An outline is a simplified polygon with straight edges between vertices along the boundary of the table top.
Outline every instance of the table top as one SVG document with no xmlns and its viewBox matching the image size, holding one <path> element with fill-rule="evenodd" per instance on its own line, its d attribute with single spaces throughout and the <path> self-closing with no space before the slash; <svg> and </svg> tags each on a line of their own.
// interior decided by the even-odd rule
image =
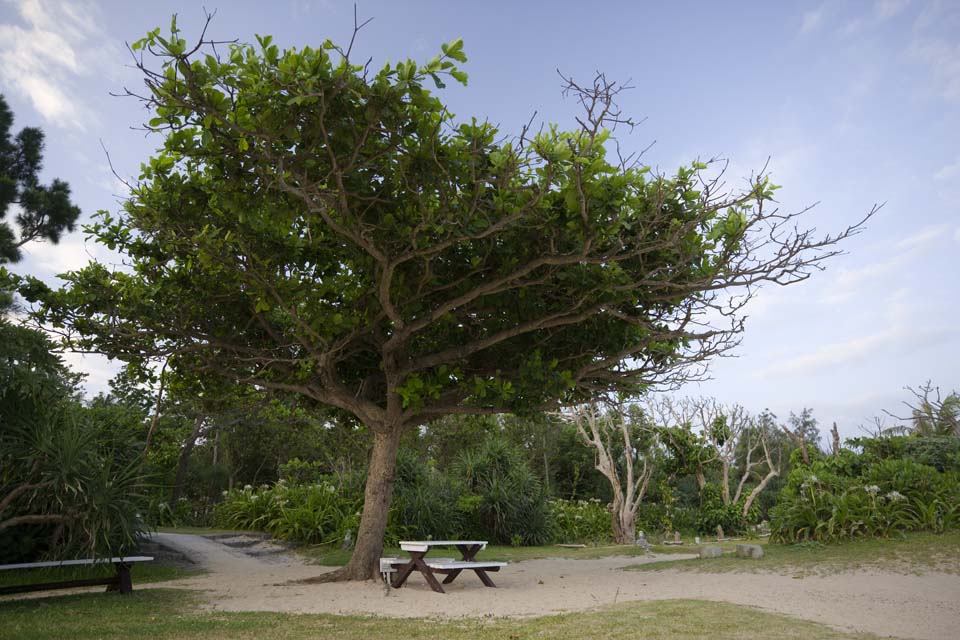
<svg viewBox="0 0 960 640">
<path fill-rule="evenodd" d="M 448 546 L 474 546 L 479 545 L 485 549 L 488 541 L 477 541 L 445 540 L 429 540 L 427 541 L 400 541 L 399 545 L 402 550 L 425 551 L 431 547 Z"/>
</svg>

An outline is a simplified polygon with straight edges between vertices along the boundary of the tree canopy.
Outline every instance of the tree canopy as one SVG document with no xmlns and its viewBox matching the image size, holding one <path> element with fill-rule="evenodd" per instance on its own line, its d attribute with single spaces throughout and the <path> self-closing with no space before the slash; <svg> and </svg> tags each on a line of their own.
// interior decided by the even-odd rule
<svg viewBox="0 0 960 640">
<path fill-rule="evenodd" d="M 56 243 L 64 231 L 72 231 L 81 210 L 70 201 L 70 185 L 56 178 L 49 186 L 41 185 L 39 177 L 42 166 L 44 135 L 40 128 L 26 127 L 12 137 L 13 115 L 3 96 L 0 94 L 0 264 L 17 262 L 22 258 L 21 247 L 30 241 L 44 239 Z M 14 205 L 18 206 L 14 218 L 16 230 L 5 219 Z"/>
<path fill-rule="evenodd" d="M 487 121 L 456 118 L 426 84 L 466 83 L 462 41 L 453 41 L 425 65 L 406 60 L 373 72 L 332 42 L 280 51 L 267 35 L 255 45 L 231 44 L 225 49 L 205 37 L 189 46 L 174 23 L 168 37 L 155 30 L 132 46 L 147 89 L 140 97 L 156 115 L 145 126 L 163 135 L 163 147 L 147 162 L 121 213 L 101 212 L 89 231 L 98 241 L 127 255 L 129 270 L 94 263 L 66 276 L 68 286 L 55 292 L 36 280 L 21 282 L 21 293 L 40 304 L 39 318 L 69 334 L 77 347 L 124 359 L 168 357 L 174 369 L 208 372 L 258 387 L 293 392 L 351 414 L 368 426 L 374 438 L 363 518 L 349 577 L 369 577 L 379 554 L 401 431 L 445 415 L 530 411 L 690 377 L 696 364 L 735 345 L 744 320 L 736 313 L 759 282 L 787 284 L 806 278 L 859 224 L 822 238 L 795 228 L 797 214 L 779 213 L 772 204 L 776 186 L 760 173 L 741 192 L 725 192 L 714 166 L 696 161 L 669 178 L 609 151 L 616 131 L 631 124 L 614 103 L 621 87 L 601 75 L 584 87 L 568 78 L 566 88 L 583 106 L 584 114 L 570 132 L 551 125 L 508 138 Z"/>
</svg>

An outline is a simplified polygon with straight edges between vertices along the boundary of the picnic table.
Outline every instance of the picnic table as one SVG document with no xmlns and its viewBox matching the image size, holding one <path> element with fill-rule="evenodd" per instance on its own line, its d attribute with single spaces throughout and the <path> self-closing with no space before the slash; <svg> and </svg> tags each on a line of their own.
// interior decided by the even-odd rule
<svg viewBox="0 0 960 640">
<path fill-rule="evenodd" d="M 112 564 L 117 572 L 112 576 L 99 578 L 77 579 L 0 587 L 0 595 L 46 590 L 51 590 L 85 586 L 107 585 L 107 591 L 116 591 L 125 595 L 132 592 L 132 580 L 130 574 L 131 565 L 135 563 L 153 561 L 153 556 L 126 556 L 119 557 L 54 561 L 11 564 L 0 565 L 0 571 L 9 570 L 71 567 L 104 564 Z"/>
<path fill-rule="evenodd" d="M 487 572 L 496 572 L 502 567 L 506 566 L 506 562 L 477 561 L 474 556 L 487 546 L 487 541 L 429 540 L 431 541 L 400 541 L 400 547 L 410 555 L 409 559 L 389 559 L 387 562 L 396 573 L 390 583 L 392 587 L 399 588 L 405 583 L 414 570 L 419 571 L 434 592 L 446 593 L 434 574 L 446 575 L 442 584 L 450 584 L 465 570 L 473 570 L 486 587 L 495 588 L 495 584 L 489 576 Z M 459 560 L 448 558 L 428 560 L 425 556 L 435 547 L 455 547 L 462 556 Z"/>
</svg>

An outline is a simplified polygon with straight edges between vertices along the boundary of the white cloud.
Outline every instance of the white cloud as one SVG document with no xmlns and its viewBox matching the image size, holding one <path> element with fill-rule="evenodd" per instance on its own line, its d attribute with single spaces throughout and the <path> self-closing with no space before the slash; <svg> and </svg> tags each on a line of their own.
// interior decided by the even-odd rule
<svg viewBox="0 0 960 640">
<path fill-rule="evenodd" d="M 802 22 L 800 32 L 801 34 L 805 34 L 813 32 L 819 29 L 823 25 L 825 14 L 825 6 L 821 6 L 816 9 L 805 12 L 802 17 Z"/>
<path fill-rule="evenodd" d="M 909 4 L 911 0 L 878 0 L 874 7 L 876 16 L 881 20 L 886 20 L 902 12 Z"/>
<path fill-rule="evenodd" d="M 809 353 L 778 363 L 759 371 L 756 375 L 763 378 L 772 376 L 783 377 L 812 375 L 830 368 L 848 365 L 871 358 L 881 351 L 912 349 L 940 342 L 949 337 L 960 333 L 960 329 L 952 327 L 903 327 L 898 326 L 846 341 L 822 346 Z"/>
<path fill-rule="evenodd" d="M 58 274 L 79 269 L 86 266 L 92 259 L 107 265 L 119 265 L 122 259 L 120 255 L 99 244 L 92 240 L 86 241 L 82 233 L 73 233 L 66 236 L 57 244 L 44 241 L 34 241 L 23 246 L 24 260 L 17 266 L 25 273 L 30 273 L 50 282 Z"/>
<path fill-rule="evenodd" d="M 839 270 L 831 282 L 825 286 L 825 294 L 822 299 L 823 303 L 835 304 L 849 300 L 862 290 L 865 286 L 902 267 L 912 259 L 912 255 L 905 253 L 884 260 L 872 263 L 856 268 Z"/>
<path fill-rule="evenodd" d="M 949 233 L 950 224 L 939 224 L 937 225 L 929 225 L 921 229 L 916 233 L 905 238 L 897 242 L 895 248 L 899 250 L 919 249 L 929 244 Z"/>
<path fill-rule="evenodd" d="M 119 371 L 123 365 L 118 361 L 112 361 L 99 354 L 86 354 L 70 352 L 66 352 L 61 355 L 66 364 L 74 371 L 83 372 L 86 376 L 83 386 L 87 397 L 91 398 L 100 393 L 109 393 L 109 382 Z"/>
<path fill-rule="evenodd" d="M 933 177 L 937 180 L 950 180 L 956 178 L 960 178 L 960 156 L 952 163 L 944 166 L 935 173 Z"/>
<path fill-rule="evenodd" d="M 97 9 L 89 3 L 60 0 L 22 0 L 16 4 L 21 20 L 20 25 L 10 23 L 0 24 L 0 79 L 13 90 L 28 98 L 39 113 L 50 123 L 59 126 L 83 129 L 95 119 L 93 112 L 80 101 L 73 88 L 76 76 L 90 75 L 97 65 L 93 64 L 103 51 L 98 43 L 103 39 L 95 19 Z"/>
<path fill-rule="evenodd" d="M 960 27 L 960 6 L 956 3 L 938 3 L 927 4 L 914 23 L 914 33 L 906 54 L 915 61 L 927 66 L 936 91 L 949 101 L 960 101 L 960 42 L 955 35 Z"/>
</svg>

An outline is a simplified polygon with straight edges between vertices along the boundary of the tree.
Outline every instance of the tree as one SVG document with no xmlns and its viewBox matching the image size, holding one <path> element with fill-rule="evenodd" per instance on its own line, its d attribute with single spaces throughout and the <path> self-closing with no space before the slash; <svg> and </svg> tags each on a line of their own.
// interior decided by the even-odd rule
<svg viewBox="0 0 960 640">
<path fill-rule="evenodd" d="M 860 223 L 822 239 L 794 227 L 798 214 L 779 213 L 771 204 L 776 187 L 761 173 L 741 192 L 727 193 L 707 162 L 681 168 L 672 179 L 606 151 L 615 130 L 630 123 L 614 104 L 621 87 L 600 75 L 590 85 L 566 84 L 585 110 L 576 130 L 565 132 L 553 126 L 506 141 L 488 121 L 458 121 L 424 83 L 467 82 L 459 39 L 422 66 L 408 60 L 371 72 L 336 45 L 280 51 L 267 36 L 256 44 L 220 46 L 203 36 L 190 48 L 174 22 L 167 38 L 156 29 L 132 46 L 147 89 L 141 98 L 156 115 L 145 127 L 164 134 L 163 148 L 148 163 L 119 216 L 103 212 L 89 230 L 98 241 L 125 253 L 131 269 L 119 272 L 97 262 L 67 276 L 67 287 L 54 292 L 38 281 L 22 280 L 21 294 L 41 304 L 38 319 L 64 332 L 76 348 L 106 353 L 116 358 L 171 357 L 174 366 L 211 373 L 254 386 L 295 393 L 356 417 L 373 435 L 364 506 L 353 558 L 334 578 L 364 579 L 376 576 L 402 432 L 449 414 L 529 413 L 616 392 L 633 393 L 650 383 L 695 378 L 697 365 L 735 345 L 744 323 L 737 313 L 759 283 L 796 283 L 837 252 L 836 243 L 859 231 Z M 161 62 L 153 69 L 144 50 Z"/>
<path fill-rule="evenodd" d="M 817 420 L 813 415 L 812 408 L 803 408 L 799 415 L 791 411 L 789 419 L 789 425 L 781 425 L 781 429 L 794 443 L 799 448 L 805 466 L 810 464 L 810 459 L 808 447 L 812 446 L 815 451 L 819 451 L 820 434 Z"/>
<path fill-rule="evenodd" d="M 612 408 L 605 411 L 597 404 L 591 403 L 570 408 L 562 415 L 574 425 L 583 442 L 595 451 L 595 467 L 608 481 L 612 490 L 612 528 L 614 540 L 619 544 L 634 544 L 636 537 L 636 518 L 655 469 L 654 452 L 657 444 L 653 429 L 644 415 L 630 417 L 621 408 Z"/>
<path fill-rule="evenodd" d="M 4 98 L 0 94 L 0 264 L 17 262 L 22 258 L 21 247 L 30 241 L 46 239 L 56 244 L 64 231 L 72 231 L 81 210 L 70 202 L 70 185 L 56 178 L 49 186 L 40 185 L 39 176 L 42 166 L 44 135 L 40 128 L 26 127 L 12 138 L 13 115 Z M 12 206 L 17 206 L 15 220 L 18 232 L 5 219 Z"/>
<path fill-rule="evenodd" d="M 924 436 L 949 436 L 960 437 L 960 394 L 955 391 L 943 397 L 939 388 L 933 386 L 929 380 L 917 389 L 906 387 L 914 397 L 913 402 L 907 401 L 903 403 L 909 410 L 909 416 L 898 416 L 888 411 L 884 412 L 904 424 L 888 428 L 883 431 L 884 435 L 896 434 L 901 435 L 909 433 Z"/>
<path fill-rule="evenodd" d="M 774 462 L 770 447 L 771 425 L 769 418 L 756 419 L 740 405 L 725 406 L 714 398 L 685 398 L 678 401 L 667 398 L 649 399 L 646 404 L 648 412 L 657 418 L 659 423 L 665 426 L 661 431 L 673 454 L 688 459 L 693 465 L 701 492 L 706 484 L 706 467 L 717 463 L 720 468 L 720 491 L 724 505 L 742 505 L 741 516 L 746 519 L 753 504 L 759 495 L 780 472 L 780 461 Z M 756 483 L 745 493 L 751 480 Z M 667 422 L 672 417 L 673 425 Z"/>
<path fill-rule="evenodd" d="M 141 535 L 142 526 L 136 513 L 144 508 L 143 483 L 137 467 L 117 456 L 97 435 L 115 425 L 95 424 L 96 416 L 77 402 L 79 377 L 66 368 L 47 337 L 39 331 L 17 326 L 0 319 L 0 561 L 14 561 L 44 553 L 64 554 L 72 551 L 87 554 L 118 555 L 130 550 Z"/>
</svg>

